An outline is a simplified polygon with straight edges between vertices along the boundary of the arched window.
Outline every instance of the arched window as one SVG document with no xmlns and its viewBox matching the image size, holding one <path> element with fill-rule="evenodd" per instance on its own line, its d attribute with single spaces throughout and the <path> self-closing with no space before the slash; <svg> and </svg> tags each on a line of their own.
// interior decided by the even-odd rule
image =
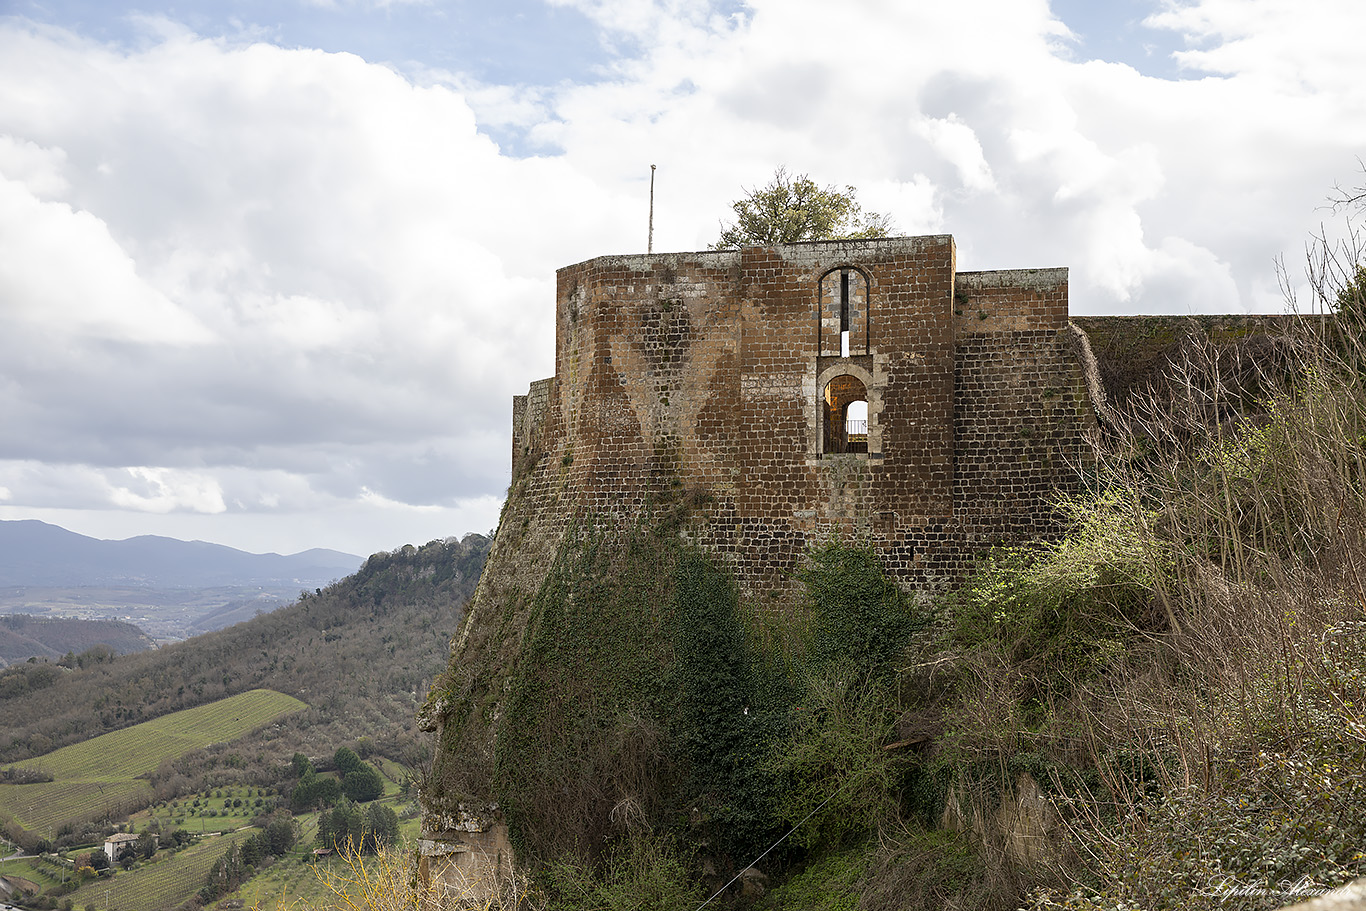
<svg viewBox="0 0 1366 911">
<path fill-rule="evenodd" d="M 823 452 L 827 454 L 868 452 L 867 388 L 857 376 L 842 374 L 831 378 L 823 391 Z"/>
<path fill-rule="evenodd" d="M 819 352 L 821 356 L 848 357 L 867 353 L 869 340 L 868 280 L 861 270 L 843 265 L 828 272 L 820 279 L 819 296 Z"/>
</svg>

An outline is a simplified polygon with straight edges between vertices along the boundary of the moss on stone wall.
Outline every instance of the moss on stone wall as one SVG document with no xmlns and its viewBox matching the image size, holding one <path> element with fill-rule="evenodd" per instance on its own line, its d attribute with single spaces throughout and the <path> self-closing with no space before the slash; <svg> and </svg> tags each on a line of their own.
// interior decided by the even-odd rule
<svg viewBox="0 0 1366 911">
<path fill-rule="evenodd" d="M 511 680 L 505 715 L 496 736 L 493 787 L 507 818 L 514 846 L 524 858 L 546 860 L 569 854 L 589 859 L 601 853 L 611 832 L 657 821 L 660 808 L 668 802 L 670 754 L 667 729 L 678 696 L 671 685 L 674 660 L 671 640 L 673 568 L 678 559 L 678 546 L 643 523 L 622 530 L 583 524 L 565 537 L 553 566 L 532 603 L 524 647 Z"/>
<path fill-rule="evenodd" d="M 716 558 L 680 541 L 675 513 L 658 511 L 627 527 L 582 522 L 563 539 L 552 567 L 532 602 L 516 671 L 509 679 L 505 711 L 495 730 L 491 784 L 520 857 L 533 864 L 571 856 L 590 863 L 606 855 L 613 841 L 645 831 L 670 829 L 720 855 L 740 857 L 775 835 L 778 820 L 772 778 L 756 763 L 786 726 L 789 703 L 764 677 L 765 662 L 753 660 L 733 576 Z"/>
</svg>

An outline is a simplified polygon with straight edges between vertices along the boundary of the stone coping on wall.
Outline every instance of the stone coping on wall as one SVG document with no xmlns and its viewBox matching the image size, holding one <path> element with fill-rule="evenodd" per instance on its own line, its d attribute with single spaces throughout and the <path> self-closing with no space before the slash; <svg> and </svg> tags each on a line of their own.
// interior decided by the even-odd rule
<svg viewBox="0 0 1366 911">
<path fill-rule="evenodd" d="M 952 235 L 919 235 L 882 238 L 810 241 L 718 250 L 603 255 L 563 267 L 557 271 L 571 270 L 588 266 L 621 268 L 632 271 L 645 271 L 655 266 L 687 261 L 724 268 L 739 262 L 745 252 L 751 250 L 762 250 L 777 253 L 784 259 L 805 260 L 818 249 L 826 259 L 832 254 L 842 254 L 847 259 L 857 259 L 860 253 L 885 253 L 888 249 L 914 251 L 941 246 L 952 242 Z M 1049 270 L 1018 270 L 1024 272 Z"/>
<path fill-rule="evenodd" d="M 956 275 L 956 282 L 967 288 L 982 289 L 994 287 L 1022 288 L 1030 290 L 1049 290 L 1068 283 L 1069 271 L 1066 267 L 980 271 L 959 271 Z"/>
</svg>

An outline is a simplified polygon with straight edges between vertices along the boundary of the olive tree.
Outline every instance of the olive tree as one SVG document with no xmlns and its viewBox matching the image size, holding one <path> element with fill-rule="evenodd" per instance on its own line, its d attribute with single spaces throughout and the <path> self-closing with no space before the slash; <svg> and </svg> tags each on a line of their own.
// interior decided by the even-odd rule
<svg viewBox="0 0 1366 911">
<path fill-rule="evenodd" d="M 748 191 L 746 196 L 731 204 L 737 220 L 724 228 L 711 249 L 728 249 L 805 241 L 887 237 L 893 228 L 887 215 L 864 211 L 858 201 L 854 187 L 819 186 L 806 175 L 790 176 L 785 167 L 778 167 L 769 185 Z"/>
</svg>

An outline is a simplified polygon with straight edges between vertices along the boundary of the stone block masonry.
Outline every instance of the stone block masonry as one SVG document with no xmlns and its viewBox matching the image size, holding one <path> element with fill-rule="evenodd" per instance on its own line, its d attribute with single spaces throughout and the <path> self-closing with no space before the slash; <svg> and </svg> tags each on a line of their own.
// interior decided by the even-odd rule
<svg viewBox="0 0 1366 911">
<path fill-rule="evenodd" d="M 907 586 L 939 588 L 956 580 L 976 553 L 994 544 L 1047 533 L 1054 528 L 1050 498 L 1077 482 L 1078 468 L 1090 459 L 1095 419 L 1069 319 L 1066 269 L 959 273 L 953 238 L 942 236 L 810 243 L 729 251 L 596 258 L 558 271 L 555 374 L 513 400 L 513 483 L 542 516 L 564 524 L 583 513 L 628 521 L 650 505 L 688 496 L 702 505 L 696 540 L 728 558 L 745 589 L 757 593 L 785 587 L 802 553 L 813 540 L 836 532 L 868 542 L 879 551 L 890 573 Z"/>
</svg>

